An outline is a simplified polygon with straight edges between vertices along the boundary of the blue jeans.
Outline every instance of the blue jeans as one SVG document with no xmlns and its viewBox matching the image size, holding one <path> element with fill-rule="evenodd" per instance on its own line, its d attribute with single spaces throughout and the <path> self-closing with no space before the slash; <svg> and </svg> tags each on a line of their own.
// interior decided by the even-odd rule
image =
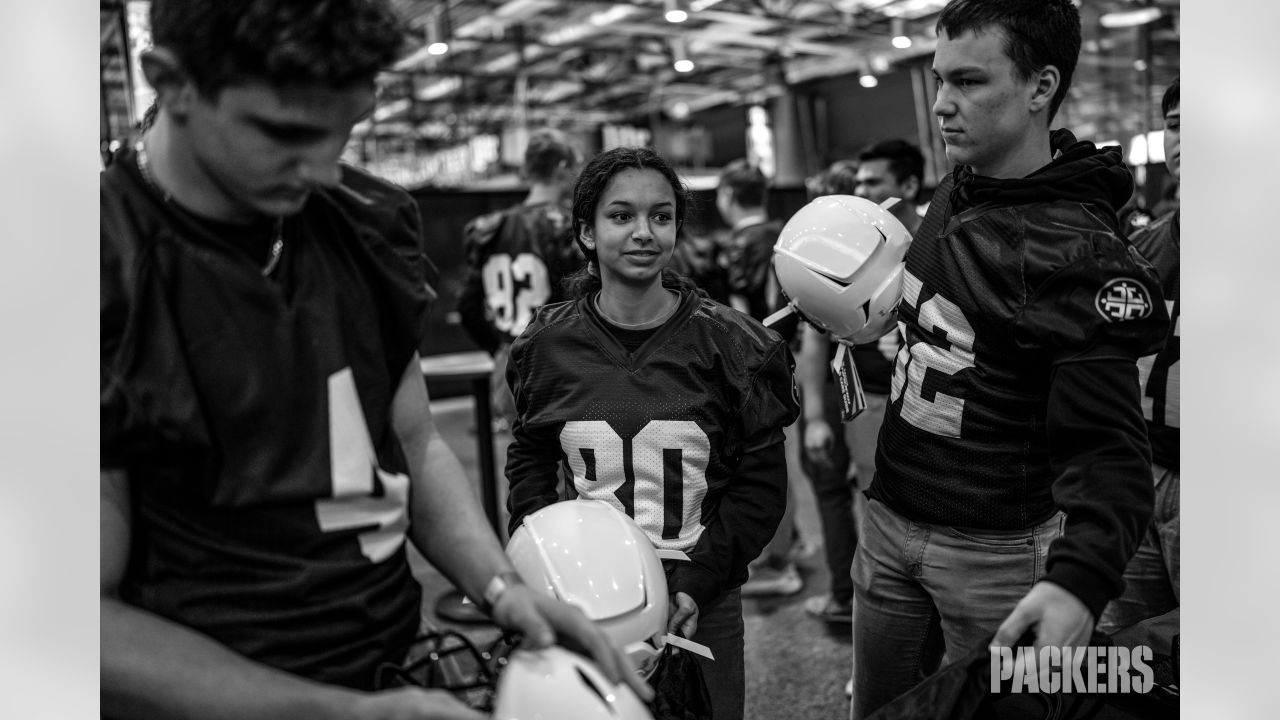
<svg viewBox="0 0 1280 720">
<path fill-rule="evenodd" d="M 1017 604 L 1043 575 L 1049 545 L 1062 534 L 1065 515 L 1059 512 L 1036 526 L 1018 531 L 994 531 L 951 527 L 910 521 L 877 500 L 869 501 L 853 568 L 855 603 L 853 634 L 854 692 L 852 718 L 863 718 L 919 683 L 949 658 L 960 657 L 989 638 Z"/>
<path fill-rule="evenodd" d="M 1180 606 L 1180 477 L 1178 472 L 1153 464 L 1153 478 L 1155 482 L 1155 502 L 1152 518 L 1145 534 L 1124 572 L 1125 587 L 1122 594 L 1106 606 L 1096 628 L 1101 632 L 1111 634 L 1144 620 L 1165 614 Z"/>
<path fill-rule="evenodd" d="M 714 662 L 696 655 L 708 688 L 715 720 L 741 720 L 744 715 L 745 681 L 744 668 L 744 637 L 745 633 L 740 589 L 736 588 L 711 601 L 706 608 L 699 608 L 698 626 L 692 640 L 708 647 L 715 658 Z"/>
</svg>

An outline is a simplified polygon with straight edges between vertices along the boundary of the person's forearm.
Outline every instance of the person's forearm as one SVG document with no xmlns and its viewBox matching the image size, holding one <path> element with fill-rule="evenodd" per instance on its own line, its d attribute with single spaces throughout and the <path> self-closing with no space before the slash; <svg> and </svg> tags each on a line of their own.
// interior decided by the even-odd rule
<svg viewBox="0 0 1280 720">
<path fill-rule="evenodd" d="M 1052 545 L 1046 561 L 1046 577 L 1079 597 L 1097 618 L 1107 601 L 1119 595 L 1122 587 L 1121 575 L 1135 549 L 1152 512 L 1153 498 L 1149 448 L 1140 407 L 1136 363 L 1126 360 L 1105 360 L 1062 364 L 1055 368 L 1048 405 L 1047 429 L 1051 440 L 1051 461 L 1055 477 L 1052 490 L 1055 501 L 1067 516 L 1063 537 Z"/>
<path fill-rule="evenodd" d="M 412 503 L 410 536 L 424 556 L 470 598 L 479 602 L 488 582 L 496 573 L 514 570 L 483 510 L 462 466 L 437 433 L 424 448 L 426 483 L 415 483 L 415 496 L 425 491 L 426 497 Z"/>
<path fill-rule="evenodd" d="M 327 720 L 349 720 L 358 716 L 355 708 L 363 694 L 353 690 L 321 684 L 263 665 L 236 653 L 204 635 L 108 596 L 101 599 L 100 670 L 102 715 L 107 718 L 180 718 L 200 720 Z"/>
<path fill-rule="evenodd" d="M 806 323 L 801 330 L 802 336 L 800 349 L 796 358 L 796 378 L 801 390 L 802 400 L 802 410 L 807 421 L 825 420 L 825 397 L 827 370 L 826 359 L 829 342 L 825 333 L 819 331 Z"/>
</svg>

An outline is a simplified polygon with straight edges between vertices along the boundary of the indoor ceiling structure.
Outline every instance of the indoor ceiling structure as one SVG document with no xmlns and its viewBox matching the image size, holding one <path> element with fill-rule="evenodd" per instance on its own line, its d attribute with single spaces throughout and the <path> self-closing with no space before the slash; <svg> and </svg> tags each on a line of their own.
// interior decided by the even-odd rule
<svg viewBox="0 0 1280 720">
<path fill-rule="evenodd" d="M 412 27 L 405 54 L 383 78 L 380 105 L 373 120 L 356 129 L 358 135 L 412 136 L 427 145 L 443 145 L 515 125 L 583 126 L 638 121 L 659 115 L 676 120 L 717 106 L 761 103 L 807 81 L 840 75 L 885 73 L 900 64 L 932 54 L 936 41 L 933 27 L 944 0 L 480 0 L 392 0 Z M 1158 114 L 1158 90 L 1177 72 L 1179 0 L 1080 0 L 1085 42 L 1072 101 L 1098 110 L 1082 114 L 1085 123 L 1121 113 L 1113 105 L 1156 94 Z"/>
<path fill-rule="evenodd" d="M 652 125 L 652 120 L 698 122 L 700 111 L 762 103 L 830 77 L 888 73 L 908 64 L 927 64 L 937 42 L 933 28 L 945 0 L 452 0 L 390 0 L 408 21 L 409 35 L 402 57 L 380 79 L 380 100 L 373 118 L 356 127 L 355 137 L 369 141 L 395 143 L 411 153 L 430 152 L 515 128 L 548 125 L 591 132 L 604 123 Z M 1179 67 L 1179 0 L 1079 0 L 1084 38 L 1080 64 L 1059 121 L 1084 137 L 1121 140 L 1159 125 L 1159 97 Z M 101 76 L 104 143 L 126 136 L 150 101 L 149 89 L 136 76 L 136 54 L 150 42 L 146 21 L 147 1 L 101 1 Z M 684 12 L 683 22 L 668 21 L 669 11 Z M 676 60 L 690 63 L 677 71 Z"/>
</svg>

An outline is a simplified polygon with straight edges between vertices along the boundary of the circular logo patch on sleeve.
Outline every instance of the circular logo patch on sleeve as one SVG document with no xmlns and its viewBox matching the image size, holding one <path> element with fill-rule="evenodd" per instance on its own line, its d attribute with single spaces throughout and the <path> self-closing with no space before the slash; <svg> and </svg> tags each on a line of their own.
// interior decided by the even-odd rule
<svg viewBox="0 0 1280 720">
<path fill-rule="evenodd" d="M 1150 315 L 1153 307 L 1150 293 L 1142 283 L 1132 278 L 1116 278 L 1106 283 L 1098 292 L 1095 299 L 1095 307 L 1101 316 L 1109 322 L 1119 322 L 1144 319 Z"/>
</svg>

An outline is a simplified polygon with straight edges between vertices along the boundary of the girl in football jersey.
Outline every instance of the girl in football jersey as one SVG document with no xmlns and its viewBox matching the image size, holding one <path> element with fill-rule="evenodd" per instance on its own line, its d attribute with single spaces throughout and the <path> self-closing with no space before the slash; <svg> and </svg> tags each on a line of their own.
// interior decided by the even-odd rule
<svg viewBox="0 0 1280 720">
<path fill-rule="evenodd" d="M 507 461 L 512 532 L 527 514 L 558 501 L 558 469 L 563 462 L 571 494 L 604 501 L 633 517 L 658 549 L 684 551 L 689 561 L 667 561 L 668 586 L 672 594 L 668 630 L 710 647 L 716 660 L 700 660 L 717 720 L 743 717 L 743 625 L 739 587 L 747 579 L 747 567 L 773 535 L 787 503 L 783 429 L 799 415 L 790 352 L 781 337 L 746 315 L 711 300 L 688 280 L 667 269 L 689 204 L 688 191 L 669 164 L 648 148 L 618 148 L 596 155 L 581 172 L 574 191 L 572 230 L 590 264 L 567 281 L 571 301 L 545 306 L 512 348 L 508 377 L 518 413 Z"/>
</svg>

